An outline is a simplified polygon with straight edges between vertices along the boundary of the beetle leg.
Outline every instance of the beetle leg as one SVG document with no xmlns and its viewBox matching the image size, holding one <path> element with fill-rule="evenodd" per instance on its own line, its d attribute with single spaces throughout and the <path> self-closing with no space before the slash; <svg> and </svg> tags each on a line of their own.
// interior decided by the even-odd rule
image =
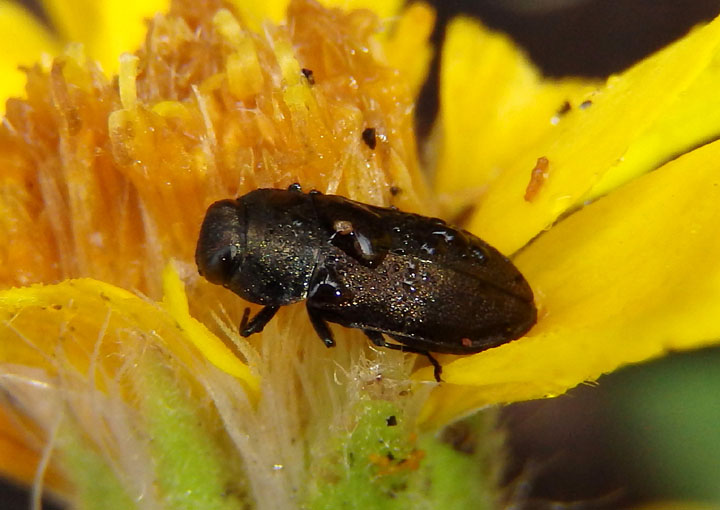
<svg viewBox="0 0 720 510">
<path fill-rule="evenodd" d="M 317 334 L 327 347 L 332 347 L 336 345 L 332 334 L 326 322 L 322 318 L 318 312 L 309 306 L 306 306 L 307 312 L 311 322 Z"/>
<path fill-rule="evenodd" d="M 385 340 L 383 336 L 380 332 L 373 330 L 363 330 L 363 331 L 373 344 L 379 347 L 385 347 L 388 345 Z"/>
<path fill-rule="evenodd" d="M 245 309 L 240 325 L 240 336 L 247 337 L 257 332 L 261 332 L 267 324 L 273 317 L 280 307 L 276 305 L 267 305 L 251 319 L 248 321 L 250 311 L 249 307 Z"/>
<path fill-rule="evenodd" d="M 250 308 L 246 307 L 244 310 L 242 318 L 240 323 L 239 330 L 242 331 L 247 327 L 249 315 L 250 313 Z"/>
<path fill-rule="evenodd" d="M 434 368 L 434 376 L 437 382 L 442 382 L 441 376 L 442 372 L 442 367 L 439 363 L 428 351 L 407 346 L 408 345 L 388 343 L 385 339 L 382 333 L 374 330 L 363 330 L 366 335 L 374 345 L 404 352 L 409 352 L 426 356 Z"/>
</svg>

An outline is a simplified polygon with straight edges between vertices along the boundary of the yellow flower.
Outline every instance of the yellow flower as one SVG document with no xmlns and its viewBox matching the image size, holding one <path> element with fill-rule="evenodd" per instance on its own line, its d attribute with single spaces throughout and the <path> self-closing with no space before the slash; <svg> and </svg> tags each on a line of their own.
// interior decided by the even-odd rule
<svg viewBox="0 0 720 510">
<path fill-rule="evenodd" d="M 90 57 L 98 61 L 109 74 L 116 73 L 119 54 L 124 51 L 134 51 L 143 40 L 146 30 L 144 19 L 167 9 L 168 0 L 153 0 L 145 2 L 127 2 L 112 0 L 106 2 L 84 1 L 57 2 L 51 1 L 42 2 L 53 30 L 49 30 L 13 1 L 3 0 L 0 4 L 0 25 L 3 35 L 0 51 L 3 57 L 0 61 L 0 72 L 3 78 L 0 88 L 0 97 L 4 98 L 22 95 L 25 83 L 25 75 L 17 66 L 29 67 L 38 62 L 42 51 L 46 54 L 45 63 L 49 63 L 49 58 L 58 54 L 64 45 L 70 42 L 80 42 L 84 44 Z"/>
<path fill-rule="evenodd" d="M 0 28 L 3 34 L 0 51 L 3 57 L 0 61 L 0 72 L 3 78 L 0 88 L 0 98 L 22 96 L 26 78 L 20 67 L 28 67 L 38 62 L 41 54 L 45 54 L 45 62 L 49 62 L 49 57 L 58 55 L 67 43 L 83 43 L 87 56 L 97 61 L 109 76 L 117 72 L 118 56 L 123 52 L 137 50 L 146 35 L 146 20 L 157 13 L 166 11 L 170 4 L 169 0 L 151 0 L 143 2 L 76 0 L 65 2 L 46 0 L 41 2 L 49 19 L 52 29 L 48 29 L 15 2 L 4 0 L 0 3 Z M 265 19 L 280 21 L 284 16 L 289 0 L 276 0 L 264 2 L 246 2 L 235 0 L 243 15 L 243 21 L 253 28 L 258 28 Z M 349 9 L 370 7 L 380 16 L 386 18 L 396 13 L 401 5 L 397 0 L 378 3 L 371 0 L 335 0 L 324 3 Z"/>
<path fill-rule="evenodd" d="M 714 228 L 718 221 L 717 142 L 676 157 L 718 134 L 715 57 L 720 39 L 720 22 L 714 22 L 601 86 L 577 81 L 543 81 L 508 40 L 462 18 L 450 25 L 442 56 L 441 115 L 431 143 L 434 183 L 429 187 L 419 165 L 412 118 L 413 102 L 428 67 L 433 12 L 422 4 L 412 5 L 388 22 L 401 3 L 385 3 L 381 21 L 372 12 L 327 9 L 307 0 L 259 5 L 237 1 L 230 4 L 175 2 L 167 15 L 156 15 L 136 56 L 118 54 L 139 44 L 136 6 L 92 3 L 79 12 L 100 11 L 96 25 L 77 15 L 78 3 L 50 6 L 62 38 L 86 40 L 89 59 L 77 45 L 28 72 L 25 99 L 9 99 L 0 136 L 0 232 L 6 241 L 0 258 L 0 384 L 10 398 L 0 410 L 2 444 L 14 445 L 24 462 L 0 464 L 19 480 L 44 479 L 61 496 L 80 505 L 108 501 L 122 509 L 142 500 L 148 507 L 235 508 L 253 500 L 271 508 L 290 508 L 307 502 L 329 508 L 393 498 L 398 506 L 413 500 L 397 487 L 412 486 L 428 500 L 441 501 L 442 484 L 420 484 L 411 474 L 430 477 L 437 458 L 453 454 L 415 431 L 431 430 L 483 405 L 556 395 L 623 365 L 720 339 L 718 274 L 712 263 L 720 250 Z M 202 215 L 210 202 L 263 187 L 293 184 L 425 214 L 453 215 L 472 206 L 469 229 L 510 255 L 532 284 L 541 315 L 537 325 L 524 339 L 470 357 L 442 356 L 445 383 L 436 385 L 429 366 L 414 370 L 414 356 L 370 348 L 360 332 L 336 329 L 338 348 L 327 350 L 315 336 L 301 306 L 286 307 L 261 335 L 242 340 L 235 331 L 246 302 L 198 277 L 192 255 Z M 368 149 L 359 134 L 370 125 L 380 134 L 376 149 Z M 36 453 L 40 468 L 33 472 L 30 451 Z M 32 421 L 40 430 L 19 434 Z M 61 37 L 44 35 L 52 47 Z"/>
<path fill-rule="evenodd" d="M 516 253 L 515 262 L 533 286 L 540 312 L 538 324 L 524 339 L 481 354 L 451 361 L 444 369 L 445 379 L 455 384 L 437 388 L 424 414 L 427 420 L 440 424 L 466 409 L 498 402 L 557 395 L 578 384 L 592 380 L 623 365 L 657 357 L 667 352 L 715 343 L 720 333 L 716 279 L 713 261 L 719 246 L 713 233 L 720 209 L 716 208 L 718 184 L 714 163 L 720 146 L 713 142 L 682 156 L 683 152 L 716 138 L 720 130 L 715 85 L 720 77 L 715 65 L 720 39 L 720 20 L 716 20 L 593 90 L 587 84 L 559 83 L 568 103 L 557 113 L 547 101 L 549 84 L 527 78 L 527 68 L 514 71 L 519 77 L 488 95 L 510 98 L 459 134 L 456 129 L 459 106 L 448 107 L 441 123 L 447 134 L 441 144 L 438 183 L 444 191 L 467 197 L 475 185 L 475 209 L 468 228 L 506 253 Z M 469 66 L 471 62 L 514 62 L 511 58 L 492 53 L 506 51 L 497 36 L 487 35 L 471 22 L 459 20 L 451 27 L 444 51 L 464 55 L 452 67 Z M 463 77 L 446 68 L 443 89 L 449 96 Z M 511 133 L 495 127 L 503 121 L 493 117 L 517 109 L 523 111 L 513 117 Z M 522 113 L 529 103 L 542 114 L 543 123 Z M 532 177 L 541 157 L 548 161 L 542 178 Z M 482 168 L 479 178 L 458 161 L 461 153 L 471 168 Z M 513 85 L 530 90 L 529 96 L 518 100 Z M 472 53 L 473 41 L 489 54 Z M 494 75 L 480 66 L 473 72 Z M 539 187 L 528 197 L 531 182 Z"/>
</svg>

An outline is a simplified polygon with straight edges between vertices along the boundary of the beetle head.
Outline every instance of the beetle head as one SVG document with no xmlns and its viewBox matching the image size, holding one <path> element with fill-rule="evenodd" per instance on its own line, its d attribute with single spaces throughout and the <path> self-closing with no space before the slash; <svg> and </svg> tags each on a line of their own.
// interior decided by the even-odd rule
<svg viewBox="0 0 720 510">
<path fill-rule="evenodd" d="M 228 287 L 231 283 L 233 278 L 240 270 L 246 243 L 246 220 L 243 205 L 237 200 L 221 200 L 211 205 L 206 214 L 200 232 L 195 254 L 196 263 L 200 274 L 210 282 Z"/>
</svg>

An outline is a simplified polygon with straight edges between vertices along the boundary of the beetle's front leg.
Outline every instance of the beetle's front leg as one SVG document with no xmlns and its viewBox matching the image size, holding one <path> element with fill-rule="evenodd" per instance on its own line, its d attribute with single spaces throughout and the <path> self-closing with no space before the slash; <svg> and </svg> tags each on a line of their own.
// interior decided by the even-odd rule
<svg viewBox="0 0 720 510">
<path fill-rule="evenodd" d="M 327 347 L 332 347 L 336 345 L 332 334 L 327 324 L 318 311 L 313 309 L 307 302 L 306 305 L 307 312 L 311 322 L 317 334 Z"/>
<path fill-rule="evenodd" d="M 250 312 L 250 308 L 246 308 L 243 315 L 240 325 L 240 335 L 243 337 L 247 337 L 255 333 L 262 331 L 267 324 L 274 316 L 280 307 L 276 305 L 267 305 L 250 320 L 248 320 Z"/>
</svg>

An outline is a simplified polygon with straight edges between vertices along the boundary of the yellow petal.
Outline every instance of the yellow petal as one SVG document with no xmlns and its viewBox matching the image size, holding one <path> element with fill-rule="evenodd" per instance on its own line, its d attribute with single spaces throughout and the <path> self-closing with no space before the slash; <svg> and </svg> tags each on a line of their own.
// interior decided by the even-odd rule
<svg viewBox="0 0 720 510">
<path fill-rule="evenodd" d="M 165 271 L 165 304 L 168 311 L 125 290 L 103 282 L 87 278 L 65 281 L 55 285 L 37 285 L 0 291 L 0 315 L 2 322 L 0 329 L 0 361 L 41 367 L 53 374 L 60 368 L 71 368 L 82 374 L 97 370 L 104 374 L 113 374 L 123 366 L 123 358 L 117 354 L 128 344 L 126 337 L 135 335 L 159 340 L 187 364 L 192 364 L 192 356 L 187 349 L 188 344 L 200 345 L 207 358 L 221 369 L 239 378 L 254 398 L 258 385 L 257 381 L 239 361 L 231 362 L 222 357 L 222 342 L 213 336 L 206 328 L 189 316 L 184 290 L 177 276 Z M 98 386 L 102 389 L 102 379 L 98 378 Z"/>
<path fill-rule="evenodd" d="M 144 2 L 116 0 L 107 0 L 100 2 L 93 0 L 71 0 L 67 1 L 43 0 L 43 5 L 50 16 L 53 25 L 65 40 L 81 42 L 85 45 L 89 56 L 99 61 L 109 75 L 117 70 L 119 55 L 124 52 L 133 52 L 141 45 L 147 30 L 145 20 L 157 13 L 167 11 L 170 4 L 169 0 L 148 0 Z"/>
<path fill-rule="evenodd" d="M 424 3 L 418 2 L 408 6 L 393 27 L 384 43 L 386 57 L 388 64 L 400 70 L 406 78 L 407 82 L 411 89 L 413 97 L 416 97 L 427 76 L 433 53 L 432 46 L 429 39 L 433 30 L 435 19 L 435 13 L 433 9 Z"/>
<path fill-rule="evenodd" d="M 0 1 L 0 32 L 2 36 L 0 43 L 0 77 L 0 97 L 2 101 L 0 112 L 4 111 L 5 98 L 11 97 L 24 96 L 25 74 L 17 68 L 20 66 L 30 66 L 39 61 L 43 52 L 54 54 L 60 49 L 58 43 L 49 32 L 33 16 L 13 2 L 7 1 Z"/>
<path fill-rule="evenodd" d="M 3 476 L 12 478 L 15 482 L 26 485 L 32 484 L 36 476 L 41 452 L 42 432 L 30 421 L 14 413 L 5 406 L 0 408 L 0 468 Z M 44 486 L 54 490 L 67 490 L 67 483 L 55 466 L 49 465 L 43 477 Z"/>
<path fill-rule="evenodd" d="M 164 296 L 163 300 L 170 314 L 177 322 L 186 337 L 209 361 L 222 370 L 240 379 L 250 391 L 251 395 L 256 396 L 259 391 L 259 381 L 250 371 L 247 365 L 241 362 L 219 338 L 210 332 L 206 326 L 192 317 L 189 312 L 188 302 L 183 283 L 172 264 L 168 264 L 163 272 Z"/>
<path fill-rule="evenodd" d="M 608 192 L 623 183 L 702 143 L 717 138 L 720 131 L 720 95 L 718 91 L 720 76 L 719 55 L 715 52 L 706 63 L 692 83 L 681 93 L 675 95 L 673 101 L 649 128 L 633 142 L 617 164 L 609 169 L 582 200 L 593 199 Z M 708 35 L 701 29 L 695 29 L 701 32 L 696 36 L 689 36 L 699 49 L 708 42 L 702 35 Z M 630 79 L 626 75 L 619 80 Z M 654 95 L 659 91 L 648 91 Z"/>
<path fill-rule="evenodd" d="M 657 162 L 652 154 L 653 145 L 663 144 L 662 135 L 670 129 L 686 129 L 685 125 L 672 127 L 664 117 L 671 110 L 674 117 L 683 119 L 700 108 L 691 100 L 678 101 L 678 96 L 701 90 L 706 97 L 709 84 L 697 85 L 718 71 L 706 71 L 716 64 L 720 39 L 720 18 L 640 63 L 620 76 L 609 79 L 605 87 L 592 96 L 592 105 L 584 109 L 574 109 L 566 114 L 553 130 L 549 131 L 536 143 L 523 149 L 520 156 L 491 184 L 470 223 L 470 229 L 505 253 L 512 253 L 554 222 L 562 213 L 582 202 L 594 184 L 615 165 L 619 163 L 635 142 L 656 127 L 657 131 L 645 143 L 643 166 Z M 549 161 L 547 178 L 532 201 L 524 200 L 532 169 L 541 156 Z M 708 130 L 704 127 L 701 133 L 683 135 L 684 141 L 673 149 L 702 141 Z M 680 115 L 673 105 L 680 110 L 689 106 L 688 113 Z M 659 157 L 665 157 L 662 151 L 658 151 Z M 695 129 L 696 122 L 689 127 Z"/>
<path fill-rule="evenodd" d="M 386 1 L 372 0 L 322 0 L 321 3 L 328 7 L 334 7 L 341 8 L 345 10 L 360 9 L 367 9 L 372 11 L 381 18 L 389 18 L 398 14 L 404 2 L 403 0 L 390 0 Z"/>
<path fill-rule="evenodd" d="M 256 32 L 260 32 L 263 22 L 268 21 L 279 23 L 284 19 L 290 0 L 270 0 L 261 2 L 241 0 L 230 0 L 230 4 L 234 7 L 242 21 L 252 30 Z"/>
<path fill-rule="evenodd" d="M 562 221 L 534 242 L 515 261 L 533 287 L 540 312 L 539 321 L 527 337 L 485 352 L 446 363 L 442 377 L 451 384 L 438 387 L 425 411 L 427 423 L 440 423 L 469 409 L 494 402 L 507 402 L 560 394 L 578 384 L 592 380 L 623 365 L 657 357 L 671 350 L 689 349 L 720 341 L 720 238 L 717 231 L 720 219 L 720 142 L 714 142 L 628 184 Z M 433 375 L 426 369 L 417 375 L 430 379 Z"/>
<path fill-rule="evenodd" d="M 260 32 L 262 25 L 265 21 L 271 21 L 278 24 L 285 19 L 287 10 L 290 0 L 271 0 L 262 2 L 241 0 L 229 0 L 242 20 L 253 31 Z M 320 0 L 321 4 L 328 7 L 341 8 L 345 10 L 358 9 L 369 9 L 382 18 L 389 18 L 397 14 L 404 3 L 400 0 L 394 0 L 382 2 L 375 0 Z"/>
<path fill-rule="evenodd" d="M 493 180 L 529 146 L 547 132 L 553 130 L 553 119 L 565 101 L 594 88 L 592 83 L 579 80 L 545 80 L 521 51 L 506 35 L 488 30 L 474 20 L 459 18 L 449 24 L 441 58 L 439 128 L 434 135 L 438 158 L 435 188 L 442 193 L 451 193 L 457 198 L 468 200 L 480 195 L 489 182 Z M 530 168 L 523 175 L 527 182 Z"/>
</svg>

